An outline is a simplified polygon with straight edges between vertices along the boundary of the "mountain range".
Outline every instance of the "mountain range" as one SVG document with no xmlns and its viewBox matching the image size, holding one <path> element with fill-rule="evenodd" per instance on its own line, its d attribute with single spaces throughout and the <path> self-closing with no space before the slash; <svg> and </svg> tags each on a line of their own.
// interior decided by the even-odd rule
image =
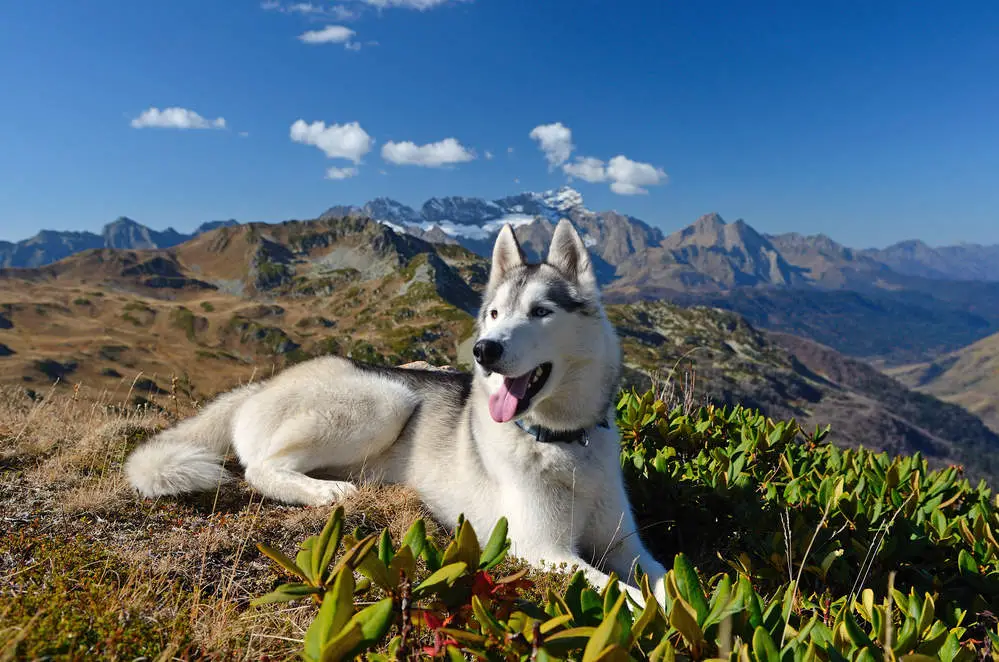
<svg viewBox="0 0 999 662">
<path fill-rule="evenodd" d="M 181 233 L 171 228 L 161 231 L 153 230 L 127 217 L 120 217 L 104 226 L 99 234 L 86 231 L 61 231 L 43 230 L 31 238 L 17 242 L 0 241 L 0 267 L 38 267 L 47 265 L 82 251 L 99 248 L 136 249 L 170 248 L 201 234 L 223 226 L 230 226 L 238 223 L 234 220 L 204 222 L 191 234 Z"/>
<path fill-rule="evenodd" d="M 431 198 L 418 209 L 384 197 L 360 206 L 333 206 L 320 215 L 319 219 L 370 218 L 400 234 L 440 245 L 458 245 L 480 256 L 488 256 L 498 229 L 506 222 L 514 226 L 528 256 L 541 258 L 559 218 L 571 218 L 591 250 L 608 302 L 664 299 L 686 304 L 704 304 L 736 311 L 758 326 L 808 337 L 847 354 L 889 366 L 928 361 L 941 354 L 957 350 L 999 330 L 999 246 L 964 245 L 934 248 L 913 240 L 882 249 L 852 249 L 822 235 L 762 234 L 741 219 L 728 223 L 717 214 L 706 214 L 682 229 L 669 235 L 637 218 L 612 211 L 592 212 L 575 189 L 567 187 L 540 193 L 528 192 L 494 200 L 466 197 Z M 80 250 L 95 248 L 169 248 L 232 221 L 208 223 L 188 236 L 170 229 L 159 233 L 124 217 L 108 225 L 101 234 L 45 232 L 17 244 L 0 244 L 0 265 L 14 267 L 44 266 Z"/>
</svg>

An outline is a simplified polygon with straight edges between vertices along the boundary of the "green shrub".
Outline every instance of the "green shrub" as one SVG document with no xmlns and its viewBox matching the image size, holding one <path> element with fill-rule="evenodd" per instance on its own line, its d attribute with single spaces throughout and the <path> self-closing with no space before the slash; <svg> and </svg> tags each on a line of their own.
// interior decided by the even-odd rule
<svg viewBox="0 0 999 662">
<path fill-rule="evenodd" d="M 636 605 L 612 583 L 598 594 L 577 571 L 563 589 L 540 591 L 525 569 L 497 579 L 509 544 L 502 519 L 483 549 L 469 523 L 460 520 L 443 552 L 426 536 L 422 520 L 415 523 L 397 548 L 387 533 L 342 535 L 343 510 L 335 509 L 321 535 L 307 538 L 294 561 L 264 544 L 261 550 L 297 579 L 256 600 L 256 604 L 306 599 L 318 607 L 301 653 L 307 660 L 336 659 L 366 651 L 368 660 L 408 659 L 416 652 L 443 659 L 538 660 L 718 659 L 793 662 L 808 660 L 999 660 L 999 628 L 992 612 L 999 603 L 999 500 L 982 484 L 973 487 L 956 466 L 931 472 L 923 458 L 841 449 L 825 442 L 829 429 L 804 433 L 794 421 L 777 422 L 747 408 L 669 408 L 651 393 L 623 392 L 618 404 L 618 424 L 622 433 L 622 461 L 643 537 L 668 566 L 665 609 L 653 599 L 646 577 L 638 575 L 646 606 Z"/>
<path fill-rule="evenodd" d="M 665 580 L 667 598 L 664 609 L 653 597 L 646 577 L 641 582 L 645 605 L 637 605 L 612 581 L 599 593 L 586 585 L 582 572 L 575 572 L 565 589 L 532 601 L 522 599 L 533 587 L 524 570 L 497 579 L 493 574 L 509 550 L 505 520 L 501 519 L 483 548 L 469 522 L 459 520 L 452 539 L 443 551 L 427 538 L 422 520 L 415 521 L 397 548 L 386 530 L 364 536 L 343 534 L 343 508 L 336 508 L 321 533 L 304 540 L 294 560 L 264 543 L 257 547 L 296 580 L 282 584 L 250 604 L 310 601 L 318 610 L 304 637 L 302 655 L 307 660 L 340 660 L 366 653 L 367 660 L 409 659 L 415 652 L 441 659 L 534 660 L 581 659 L 585 661 L 642 659 L 825 660 L 943 659 L 947 661 L 980 659 L 999 639 L 994 621 L 987 627 L 948 624 L 939 618 L 940 608 L 932 594 L 903 593 L 892 586 L 882 600 L 876 602 L 873 590 L 866 589 L 855 599 L 809 601 L 798 595 L 793 583 L 773 595 L 760 594 L 747 574 L 720 574 L 705 580 L 683 554 L 676 555 Z"/>
</svg>

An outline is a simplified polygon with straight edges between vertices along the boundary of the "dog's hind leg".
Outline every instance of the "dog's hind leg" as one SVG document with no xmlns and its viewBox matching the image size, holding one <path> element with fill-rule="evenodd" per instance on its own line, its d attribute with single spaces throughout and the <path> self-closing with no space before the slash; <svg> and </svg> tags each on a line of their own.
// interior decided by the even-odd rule
<svg viewBox="0 0 999 662">
<path fill-rule="evenodd" d="M 311 477 L 305 473 L 322 465 L 321 441 L 330 434 L 324 427 L 322 419 L 311 413 L 302 414 L 281 423 L 258 448 L 267 448 L 267 454 L 255 454 L 246 460 L 245 478 L 250 485 L 264 496 L 285 503 L 320 505 L 342 501 L 357 492 L 357 488 L 349 482 L 337 480 L 323 480 Z M 237 429 L 237 435 L 257 435 L 259 430 Z"/>
<path fill-rule="evenodd" d="M 250 485 L 267 497 L 288 503 L 317 505 L 341 501 L 358 491 L 355 485 L 345 480 L 321 480 L 305 474 L 320 471 L 341 479 L 361 470 L 388 450 L 396 441 L 418 407 L 419 401 L 415 394 L 403 385 L 392 381 L 359 377 L 357 373 L 349 371 L 337 377 L 336 388 L 319 385 L 298 385 L 298 391 L 290 393 L 277 389 L 264 393 L 260 401 L 248 403 L 240 413 L 234 427 L 234 446 L 245 468 L 245 478 Z"/>
<path fill-rule="evenodd" d="M 247 467 L 245 477 L 248 483 L 264 496 L 285 503 L 309 505 L 325 505 L 342 501 L 357 492 L 357 487 L 351 483 L 346 481 L 316 479 L 296 470 L 270 466 L 266 463 Z"/>
</svg>

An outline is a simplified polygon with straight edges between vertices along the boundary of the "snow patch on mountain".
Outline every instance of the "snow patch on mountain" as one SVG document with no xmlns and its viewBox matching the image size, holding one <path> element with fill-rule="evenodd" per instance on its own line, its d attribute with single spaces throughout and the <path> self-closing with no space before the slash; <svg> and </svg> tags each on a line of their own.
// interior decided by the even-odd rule
<svg viewBox="0 0 999 662">
<path fill-rule="evenodd" d="M 481 240 L 487 239 L 494 233 L 499 231 L 505 223 L 515 227 L 532 223 L 537 219 L 527 214 L 508 214 L 497 219 L 489 220 L 481 225 L 459 224 L 446 219 L 432 222 L 424 222 L 418 227 L 425 231 L 429 231 L 436 227 L 440 228 L 447 235 L 454 238 Z"/>
</svg>

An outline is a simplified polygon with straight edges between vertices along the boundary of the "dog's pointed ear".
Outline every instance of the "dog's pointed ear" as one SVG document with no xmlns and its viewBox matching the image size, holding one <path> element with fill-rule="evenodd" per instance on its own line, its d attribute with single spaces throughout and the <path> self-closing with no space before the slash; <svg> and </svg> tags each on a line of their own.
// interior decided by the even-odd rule
<svg viewBox="0 0 999 662">
<path fill-rule="evenodd" d="M 560 271 L 569 279 L 577 283 L 581 288 L 595 292 L 598 290 L 595 272 L 588 250 L 571 222 L 567 219 L 561 219 L 556 227 L 550 245 L 546 262 Z"/>
<path fill-rule="evenodd" d="M 492 289 L 499 285 L 508 271 L 525 263 L 524 255 L 511 226 L 505 223 L 499 233 L 494 244 L 488 289 Z"/>
</svg>

